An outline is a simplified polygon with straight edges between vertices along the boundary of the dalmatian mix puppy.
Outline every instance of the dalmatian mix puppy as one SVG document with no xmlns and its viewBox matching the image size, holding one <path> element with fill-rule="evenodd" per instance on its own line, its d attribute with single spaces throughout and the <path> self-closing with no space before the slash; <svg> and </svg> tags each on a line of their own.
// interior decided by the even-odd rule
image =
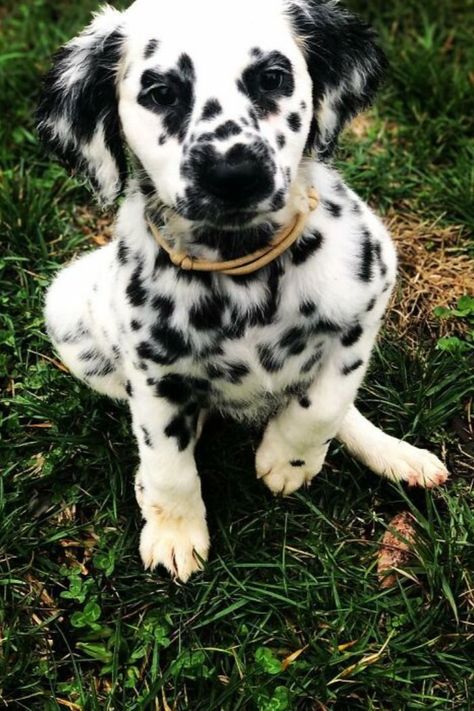
<svg viewBox="0 0 474 711">
<path fill-rule="evenodd" d="M 386 62 L 369 27 L 331 0 L 138 0 L 122 13 L 106 6 L 80 35 L 61 48 L 45 81 L 37 117 L 41 137 L 60 158 L 89 177 L 105 203 L 123 194 L 112 243 L 76 260 L 60 272 L 47 294 L 46 317 L 49 333 L 64 362 L 75 375 L 97 391 L 129 402 L 140 458 L 135 491 L 145 521 L 139 549 L 146 569 L 163 564 L 176 578 L 186 581 L 208 555 L 209 535 L 194 454 L 201 414 L 208 409 L 267 427 L 256 455 L 256 473 L 273 493 L 290 494 L 320 473 L 332 438 L 340 439 L 359 460 L 383 477 L 429 487 L 444 483 L 448 475 L 444 465 L 433 455 L 383 433 L 360 414 L 354 404 L 395 279 L 396 259 L 393 244 L 380 221 L 329 164 L 339 133 L 347 121 L 371 102 Z M 280 257 L 251 274 L 237 276 L 179 269 L 157 242 L 149 225 L 159 230 L 168 243 L 194 257 L 214 261 L 235 259 L 265 246 L 300 211 L 310 187 L 317 191 L 320 205 L 308 216 L 302 235 Z"/>
</svg>

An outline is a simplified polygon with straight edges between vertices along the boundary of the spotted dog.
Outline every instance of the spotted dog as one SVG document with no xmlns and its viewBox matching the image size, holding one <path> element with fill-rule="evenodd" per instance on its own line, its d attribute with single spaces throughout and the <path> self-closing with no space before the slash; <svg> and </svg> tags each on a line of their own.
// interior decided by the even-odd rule
<svg viewBox="0 0 474 711">
<path fill-rule="evenodd" d="M 396 257 L 392 242 L 380 220 L 344 182 L 330 162 L 341 128 L 358 112 L 368 106 L 380 82 L 386 61 L 369 27 L 331 0 L 239 0 L 238 4 L 208 0 L 137 0 L 124 13 L 106 6 L 80 35 L 61 48 L 45 81 L 38 111 L 38 128 L 43 141 L 70 166 L 86 174 L 105 203 L 123 194 L 112 243 L 74 261 L 59 273 L 47 294 L 46 319 L 49 333 L 64 362 L 75 375 L 97 391 L 128 402 L 140 456 L 135 493 L 145 521 L 139 550 L 146 568 L 164 565 L 175 577 L 186 581 L 208 556 L 209 538 L 194 451 L 204 411 L 212 410 L 266 427 L 256 458 L 257 476 L 275 493 L 290 494 L 311 481 L 322 468 L 332 438 L 337 438 L 377 475 L 429 487 L 445 482 L 448 471 L 435 456 L 381 432 L 353 406 L 396 278 Z M 216 261 L 234 259 L 263 247 L 297 214 L 310 187 L 316 188 L 320 201 L 295 244 L 269 265 L 247 276 L 185 271 L 173 265 L 152 234 L 151 223 L 171 244 L 195 257 Z"/>
</svg>

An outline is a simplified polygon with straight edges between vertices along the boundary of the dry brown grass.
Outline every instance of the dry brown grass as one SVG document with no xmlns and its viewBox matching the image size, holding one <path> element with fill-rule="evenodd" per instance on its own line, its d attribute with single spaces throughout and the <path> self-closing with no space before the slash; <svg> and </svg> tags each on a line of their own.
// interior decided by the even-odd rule
<svg viewBox="0 0 474 711">
<path fill-rule="evenodd" d="M 402 213 L 393 211 L 387 216 L 386 223 L 397 245 L 399 257 L 399 285 L 392 302 L 388 327 L 400 336 L 416 339 L 420 333 L 427 332 L 432 338 L 464 332 L 468 327 L 459 319 L 441 320 L 434 316 L 433 311 L 437 306 L 454 307 L 461 296 L 474 293 L 474 260 L 466 252 L 466 236 L 464 228 L 457 225 L 442 226 L 437 222 L 422 220 L 415 214 L 408 212 Z"/>
</svg>

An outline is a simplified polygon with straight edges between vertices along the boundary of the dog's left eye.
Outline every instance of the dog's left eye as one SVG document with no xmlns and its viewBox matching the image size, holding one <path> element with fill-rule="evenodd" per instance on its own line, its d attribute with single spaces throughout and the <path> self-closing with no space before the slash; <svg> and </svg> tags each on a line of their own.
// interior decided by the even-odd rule
<svg viewBox="0 0 474 711">
<path fill-rule="evenodd" d="M 264 92 L 270 92 L 275 91 L 281 88 L 283 84 L 284 78 L 284 73 L 280 70 L 274 69 L 270 69 L 272 70 L 267 70 L 261 73 L 259 79 L 260 89 Z"/>
<path fill-rule="evenodd" d="M 147 94 L 156 105 L 163 106 L 172 106 L 177 103 L 178 98 L 176 92 L 171 87 L 166 84 L 157 84 L 148 90 Z"/>
</svg>

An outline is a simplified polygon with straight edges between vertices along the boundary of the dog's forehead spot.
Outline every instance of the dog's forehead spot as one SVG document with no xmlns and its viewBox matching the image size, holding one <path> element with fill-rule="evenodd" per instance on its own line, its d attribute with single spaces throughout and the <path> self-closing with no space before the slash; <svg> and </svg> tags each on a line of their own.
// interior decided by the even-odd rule
<svg viewBox="0 0 474 711">
<path fill-rule="evenodd" d="M 208 121 L 218 116 L 222 113 L 222 107 L 218 99 L 214 98 L 209 98 L 206 102 L 203 108 L 201 116 L 201 121 Z"/>
<path fill-rule="evenodd" d="M 144 54 L 144 59 L 148 59 L 154 54 L 157 49 L 159 44 L 157 39 L 152 38 L 148 41 L 145 47 Z"/>
</svg>

